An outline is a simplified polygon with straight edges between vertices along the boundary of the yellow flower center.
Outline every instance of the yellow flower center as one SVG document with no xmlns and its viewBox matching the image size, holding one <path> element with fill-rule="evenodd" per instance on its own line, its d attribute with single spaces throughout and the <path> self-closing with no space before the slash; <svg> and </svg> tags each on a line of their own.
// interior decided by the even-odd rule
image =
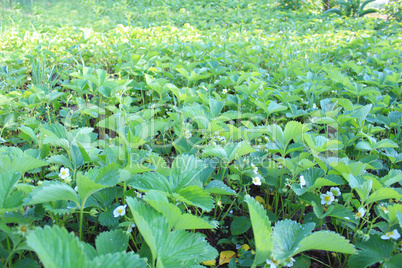
<svg viewBox="0 0 402 268">
<path fill-rule="evenodd" d="M 329 195 L 327 196 L 325 196 L 324 199 L 327 203 L 328 202 L 331 200 L 331 196 Z"/>
<path fill-rule="evenodd" d="M 121 208 L 116 211 L 120 214 L 123 212 L 123 208 L 122 210 Z"/>
<path fill-rule="evenodd" d="M 361 217 L 363 215 L 359 212 L 357 212 L 356 215 L 357 217 Z"/>
<path fill-rule="evenodd" d="M 391 231 L 389 232 L 385 235 L 390 236 L 394 235 L 394 231 Z"/>
<path fill-rule="evenodd" d="M 382 210 L 385 212 L 387 212 L 387 208 L 383 206 L 380 207 L 381 209 Z"/>
<path fill-rule="evenodd" d="M 66 171 L 62 171 L 61 173 L 62 175 L 66 175 Z"/>
<path fill-rule="evenodd" d="M 26 232 L 27 231 L 27 227 L 25 226 L 21 226 L 20 229 L 21 232 Z"/>
</svg>

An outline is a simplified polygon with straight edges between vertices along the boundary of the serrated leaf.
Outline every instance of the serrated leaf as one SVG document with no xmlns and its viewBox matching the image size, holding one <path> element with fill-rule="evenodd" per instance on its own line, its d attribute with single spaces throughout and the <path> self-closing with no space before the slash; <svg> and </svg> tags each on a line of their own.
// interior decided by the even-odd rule
<svg viewBox="0 0 402 268">
<path fill-rule="evenodd" d="M 294 221 L 287 219 L 276 223 L 272 233 L 273 247 L 273 252 L 274 258 L 280 260 L 289 258 L 293 256 L 298 248 L 301 241 L 311 233 L 315 226 L 315 223 L 309 223 L 302 226 L 302 225 Z"/>
<path fill-rule="evenodd" d="M 379 189 L 370 195 L 366 202 L 366 204 L 368 204 L 382 200 L 391 198 L 400 199 L 402 196 L 402 195 L 398 193 L 398 192 L 391 188 L 386 188 L 384 187 Z"/>
<path fill-rule="evenodd" d="M 336 233 L 328 231 L 320 231 L 312 234 L 303 239 L 299 244 L 299 248 L 295 251 L 294 255 L 304 251 L 316 249 L 314 250 L 322 250 L 338 252 L 347 254 L 351 254 L 355 253 L 354 246 L 347 240 L 343 237 Z"/>
<path fill-rule="evenodd" d="M 124 252 L 127 250 L 129 238 L 128 234 L 119 229 L 118 229 L 107 232 L 103 232 L 98 235 L 95 240 L 96 249 L 99 255 L 103 255 L 111 253 L 115 253 Z"/>
<path fill-rule="evenodd" d="M 197 161 L 194 156 L 186 155 L 181 155 L 180 157 L 176 157 L 172 164 L 170 175 L 170 182 L 174 192 L 187 186 L 194 185 L 201 187 L 203 186 L 198 176 L 204 168 L 203 161 Z"/>
<path fill-rule="evenodd" d="M 93 177 L 88 174 L 88 173 L 84 175 L 78 172 L 77 177 L 77 181 L 78 191 L 81 198 L 84 203 L 92 194 L 93 194 L 107 187 L 108 186 L 102 185 L 97 183 L 92 180 Z M 86 204 L 81 204 L 84 205 Z"/>
<path fill-rule="evenodd" d="M 190 205 L 198 206 L 199 207 L 206 211 L 211 211 L 214 206 L 213 198 L 209 195 L 209 193 L 205 191 L 201 188 L 197 186 L 189 186 L 185 188 L 184 188 L 173 194 L 173 197 L 177 199 Z"/>
<path fill-rule="evenodd" d="M 63 166 L 67 167 L 72 170 L 74 169 L 74 165 L 73 164 L 66 156 L 62 155 L 54 155 L 50 157 L 47 160 L 48 163 L 57 164 L 61 166 Z"/>
<path fill-rule="evenodd" d="M 166 177 L 158 173 L 154 173 L 148 172 L 150 173 L 145 173 L 134 177 L 129 181 L 129 185 L 134 188 L 140 190 L 158 190 L 163 192 L 170 193 L 172 192 L 172 188 L 169 182 Z"/>
<path fill-rule="evenodd" d="M 230 228 L 231 234 L 234 235 L 239 235 L 245 233 L 251 226 L 251 222 L 249 218 L 244 216 L 239 216 L 241 217 L 236 217 L 232 222 Z"/>
<path fill-rule="evenodd" d="M 38 256 L 45 268 L 80 268 L 80 267 L 84 268 L 88 267 L 87 259 L 85 255 L 83 246 L 76 236 L 72 233 L 68 233 L 65 228 L 61 228 L 56 225 L 52 227 L 46 226 L 43 228 L 38 228 L 31 232 L 27 236 L 27 243 Z"/>
<path fill-rule="evenodd" d="M 15 187 L 22 175 L 18 172 L 3 171 L 1 172 L 0 173 L 0 209 L 5 208 L 5 204 L 14 187 Z"/>
<path fill-rule="evenodd" d="M 349 257 L 348 263 L 349 267 L 364 268 L 373 265 L 378 262 L 382 262 L 389 258 L 392 254 L 394 247 L 393 242 L 388 240 L 382 240 L 379 235 L 372 235 L 369 240 L 365 242 L 359 240 L 356 244 L 356 247 L 360 249 L 357 255 L 353 255 Z"/>
<path fill-rule="evenodd" d="M 250 145 L 250 144 L 244 141 L 242 142 L 236 143 L 234 147 L 232 148 L 228 146 L 227 148 L 231 148 L 232 149 L 227 151 L 228 158 L 228 162 L 230 162 L 239 158 L 247 154 L 251 153 L 255 151 Z"/>
<path fill-rule="evenodd" d="M 167 220 L 169 224 L 169 229 L 181 230 L 182 229 L 210 229 L 215 227 L 203 219 L 191 214 L 182 213 L 178 207 L 174 205 L 169 203 L 167 197 L 163 194 L 157 191 L 151 190 L 144 196 L 144 200 L 146 200 L 153 208 L 164 216 Z"/>
<path fill-rule="evenodd" d="M 353 188 L 358 194 L 363 203 L 366 201 L 372 189 L 373 182 L 372 180 L 368 180 L 363 183 L 359 185 L 358 186 Z"/>
<path fill-rule="evenodd" d="M 140 268 L 147 267 L 146 259 L 140 259 L 139 255 L 135 254 L 131 252 L 125 253 L 120 253 L 122 252 L 119 253 L 109 254 L 96 257 L 90 262 L 89 261 L 88 267 L 110 268 L 121 267 Z"/>
<path fill-rule="evenodd" d="M 217 257 L 218 253 L 215 248 L 209 245 L 204 236 L 199 233 L 191 233 L 184 231 L 180 230 L 170 232 L 164 245 L 159 249 L 159 253 L 160 257 L 157 262 L 161 261 L 164 267 L 169 267 L 173 268 L 178 267 L 189 267 L 195 264 L 198 264 L 205 260 L 215 259 Z"/>
<path fill-rule="evenodd" d="M 383 267 L 386 268 L 400 268 L 402 261 L 402 253 L 400 253 L 392 257 L 385 262 Z"/>
<path fill-rule="evenodd" d="M 153 261 L 152 259 L 151 265 L 153 264 L 158 256 L 158 252 L 159 248 L 167 239 L 169 229 L 169 225 L 164 217 L 152 208 L 148 207 L 145 203 L 141 203 L 137 200 L 127 196 L 126 201 L 130 208 L 134 218 L 135 223 L 139 230 L 141 234 L 144 238 L 152 253 Z"/>
<path fill-rule="evenodd" d="M 118 224 L 119 222 L 119 217 L 114 217 L 113 212 L 113 210 L 119 205 L 115 204 L 114 204 L 105 211 L 99 214 L 99 215 L 98 219 L 100 224 L 104 226 L 114 226 Z"/>
<path fill-rule="evenodd" d="M 254 234 L 256 249 L 256 254 L 255 259 L 253 265 L 260 265 L 266 261 L 270 257 L 273 247 L 271 235 L 272 230 L 270 225 L 271 224 L 262 205 L 261 205 L 256 201 L 248 195 L 245 196 L 245 201 L 248 205 L 249 212 Z"/>
<path fill-rule="evenodd" d="M 29 137 L 33 142 L 37 144 L 38 142 L 36 136 L 36 135 L 33 130 L 29 127 L 25 126 L 20 126 L 22 127 L 17 128 L 21 131 L 28 136 L 29 136 Z"/>
<path fill-rule="evenodd" d="M 76 192 L 68 185 L 60 182 L 54 181 L 48 181 L 50 182 L 45 182 L 40 186 L 36 187 L 27 197 L 24 201 L 25 204 L 29 205 L 61 200 L 70 200 L 74 202 L 78 205 L 80 205 L 80 201 L 78 196 Z"/>
<path fill-rule="evenodd" d="M 213 180 L 204 187 L 204 190 L 209 193 L 221 194 L 228 195 L 236 195 L 236 192 L 226 185 L 223 181 L 217 180 Z"/>
</svg>

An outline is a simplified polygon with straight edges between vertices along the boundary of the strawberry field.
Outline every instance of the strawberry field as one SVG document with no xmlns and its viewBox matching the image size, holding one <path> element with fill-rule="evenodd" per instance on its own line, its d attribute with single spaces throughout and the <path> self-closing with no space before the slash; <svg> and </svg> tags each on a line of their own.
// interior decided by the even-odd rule
<svg viewBox="0 0 402 268">
<path fill-rule="evenodd" d="M 0 2 L 0 267 L 103 267 L 172 267 L 301 267 L 399 267 L 402 260 L 402 74 L 402 7 L 396 2 L 381 8 L 372 1 L 352 1 L 244 0 L 152 1 L 146 0 L 34 1 L 22 0 Z"/>
</svg>

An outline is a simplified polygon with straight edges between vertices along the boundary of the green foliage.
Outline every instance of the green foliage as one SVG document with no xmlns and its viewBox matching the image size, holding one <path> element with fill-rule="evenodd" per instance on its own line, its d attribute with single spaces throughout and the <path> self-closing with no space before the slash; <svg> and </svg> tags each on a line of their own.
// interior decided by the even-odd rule
<svg viewBox="0 0 402 268">
<path fill-rule="evenodd" d="M 401 60 L 402 42 L 398 19 L 399 1 L 394 1 L 384 11 L 388 18 L 364 15 L 384 6 L 371 1 L 294 0 L 192 1 L 155 0 L 55 1 L 3 1 L 1 10 L 0 109 L 0 267 L 62 267 L 77 266 L 124 267 L 198 267 L 202 265 L 240 267 L 269 265 L 303 267 L 322 265 L 398 267 L 401 258 L 400 239 L 397 234 L 402 232 L 402 151 Z M 343 17 L 322 15 L 322 9 L 337 13 Z"/>
<path fill-rule="evenodd" d="M 335 3 L 341 7 L 339 8 L 332 8 L 325 11 L 324 13 L 335 13 L 341 16 L 352 17 L 362 17 L 368 14 L 378 12 L 378 10 L 373 8 L 365 9 L 366 5 L 370 3 L 376 1 L 374 0 L 366 0 L 362 2 L 360 1 L 362 0 L 349 0 L 345 1 L 339 1 Z"/>
<path fill-rule="evenodd" d="M 344 238 L 334 232 L 322 231 L 311 233 L 315 226 L 314 222 L 303 225 L 287 219 L 276 223 L 272 232 L 268 218 L 262 206 L 253 200 L 250 196 L 246 196 L 246 201 L 249 208 L 251 221 L 256 238 L 260 230 L 265 233 L 261 237 L 261 241 L 257 243 L 256 239 L 256 245 L 257 251 L 255 261 L 253 266 L 262 264 L 267 259 L 278 262 L 286 265 L 286 261 L 295 255 L 304 251 L 316 249 L 317 250 L 325 250 L 351 254 L 355 253 L 354 247 Z"/>
<path fill-rule="evenodd" d="M 119 245 L 120 241 L 111 244 L 109 240 L 119 239 L 119 236 L 110 237 L 111 233 L 105 234 L 101 234 L 97 240 L 98 250 L 99 256 L 92 258 L 88 251 L 91 246 L 80 241 L 75 237 L 73 233 L 68 233 L 66 229 L 55 226 L 51 227 L 47 226 L 44 229 L 40 228 L 33 231 L 27 236 L 27 244 L 39 257 L 45 268 L 60 267 L 88 267 L 93 266 L 105 268 L 118 266 L 125 267 L 143 267 L 147 264 L 144 259 L 140 259 L 138 255 L 123 252 L 128 245 Z"/>
<path fill-rule="evenodd" d="M 216 250 L 207 244 L 204 238 L 200 234 L 189 233 L 183 230 L 176 230 L 170 231 L 169 222 L 174 220 L 175 215 L 165 213 L 164 216 L 152 208 L 132 198 L 127 198 L 127 202 L 132 210 L 135 222 L 150 249 L 152 253 L 153 263 L 156 261 L 157 265 L 161 267 L 182 267 L 191 265 L 215 258 L 217 254 Z M 190 224 L 197 224 L 197 222 L 187 222 Z M 191 225 L 185 229 L 192 229 Z"/>
<path fill-rule="evenodd" d="M 385 13 L 388 17 L 389 19 L 393 19 L 399 22 L 401 22 L 402 20 L 402 2 L 398 1 L 389 1 L 389 3 L 385 5 Z"/>
</svg>

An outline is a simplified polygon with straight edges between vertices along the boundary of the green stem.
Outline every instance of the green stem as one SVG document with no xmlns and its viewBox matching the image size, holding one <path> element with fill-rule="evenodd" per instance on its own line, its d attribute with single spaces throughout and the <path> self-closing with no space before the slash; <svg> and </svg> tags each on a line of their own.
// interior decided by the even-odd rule
<svg viewBox="0 0 402 268">
<path fill-rule="evenodd" d="M 82 238 L 83 222 L 84 206 L 82 205 L 80 208 L 80 216 L 79 231 L 79 238 L 82 242 Z"/>
</svg>

